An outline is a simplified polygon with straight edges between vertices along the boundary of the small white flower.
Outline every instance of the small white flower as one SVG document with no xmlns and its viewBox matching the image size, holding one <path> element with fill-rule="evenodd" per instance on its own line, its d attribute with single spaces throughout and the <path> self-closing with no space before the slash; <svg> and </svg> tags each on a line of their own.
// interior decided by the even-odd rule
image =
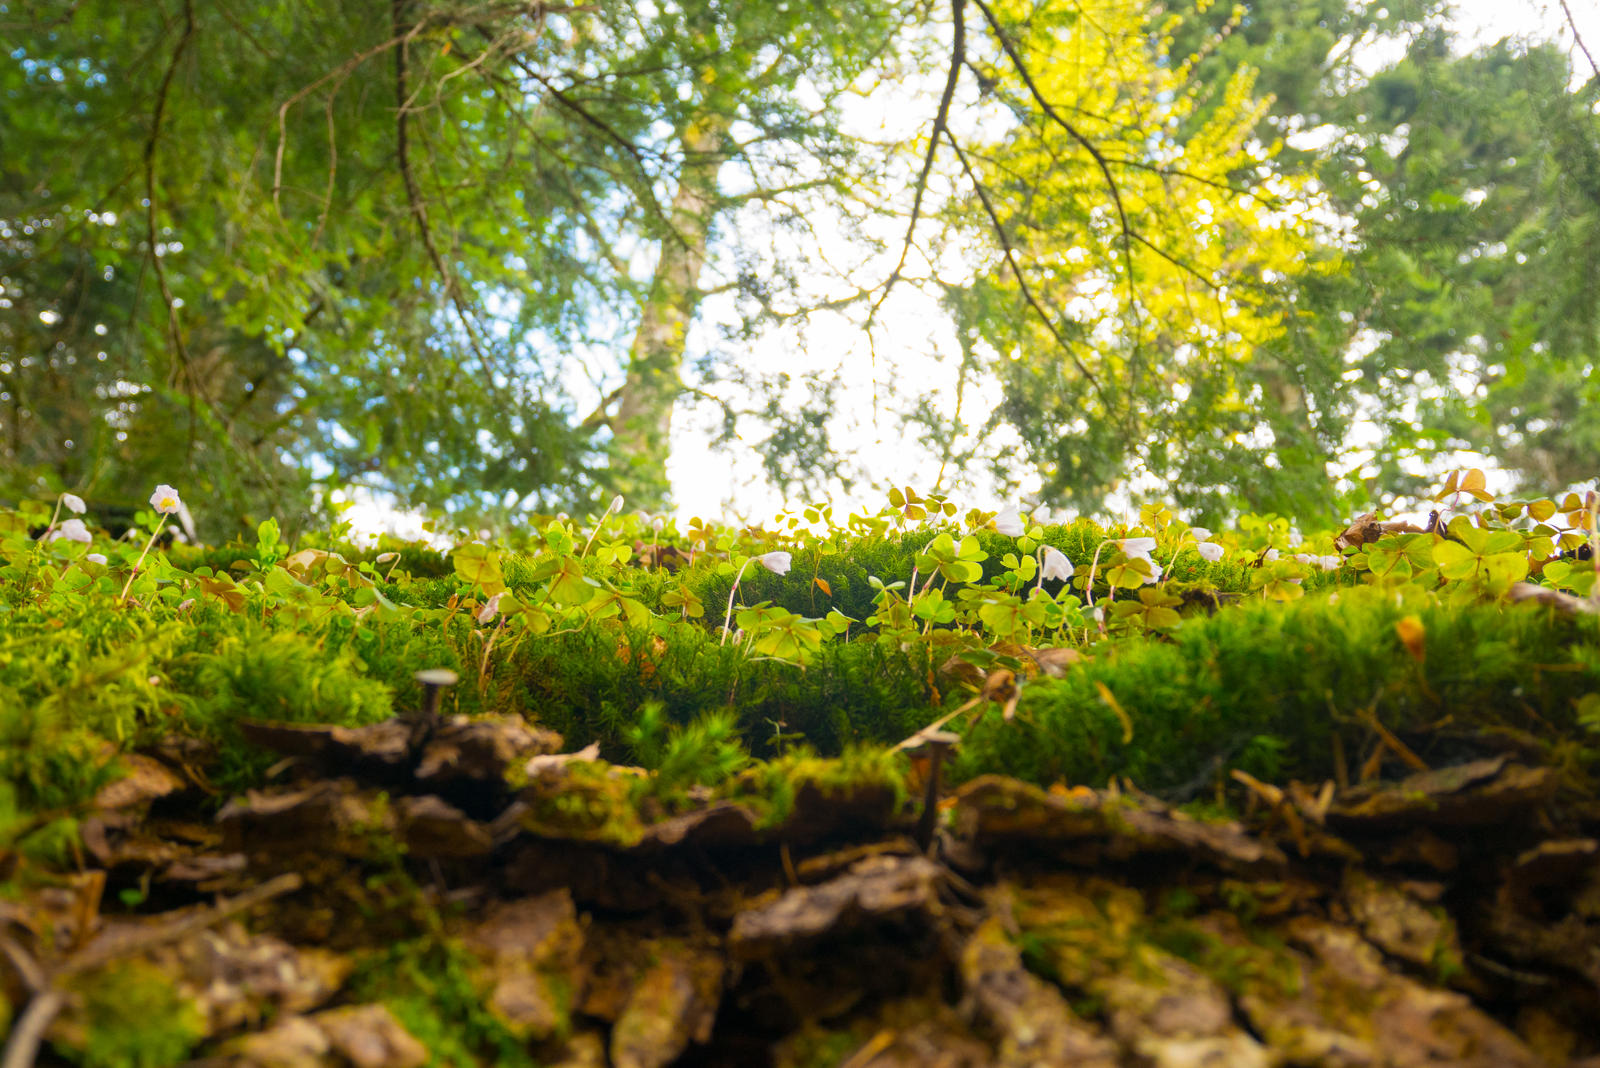
<svg viewBox="0 0 1600 1068">
<path fill-rule="evenodd" d="M 1192 534 L 1197 542 L 1209 542 L 1213 533 L 1208 528 L 1198 527 L 1191 527 L 1188 532 Z"/>
<path fill-rule="evenodd" d="M 84 560 L 103 566 L 107 564 L 107 558 L 104 554 L 96 553 L 87 553 Z"/>
<path fill-rule="evenodd" d="M 1263 557 L 1264 560 L 1269 562 L 1279 560 L 1279 551 L 1275 548 L 1269 548 L 1265 553 Z"/>
<path fill-rule="evenodd" d="M 1045 545 L 1043 553 L 1043 564 L 1041 570 L 1041 578 L 1046 579 L 1067 581 L 1071 579 L 1074 569 L 1073 564 L 1067 556 L 1053 547 Z"/>
<path fill-rule="evenodd" d="M 1025 528 L 1021 520 L 1019 507 L 1015 506 L 1007 506 L 998 513 L 993 521 L 996 531 L 1001 534 L 1012 537 L 1022 536 L 1025 532 Z"/>
<path fill-rule="evenodd" d="M 1315 558 L 1309 554 L 1303 553 L 1296 553 L 1293 558 L 1300 563 L 1309 565 L 1315 563 Z"/>
<path fill-rule="evenodd" d="M 388 563 L 398 559 L 398 553 L 394 552 L 384 552 L 376 556 L 374 562 L 379 564 Z"/>
<path fill-rule="evenodd" d="M 1140 557 L 1146 560 L 1151 572 L 1150 576 L 1144 581 L 1147 583 L 1153 583 L 1160 579 L 1163 570 L 1161 565 L 1146 557 Z"/>
<path fill-rule="evenodd" d="M 487 623 L 493 620 L 498 613 L 500 601 L 504 593 L 496 593 L 487 600 L 477 614 L 476 618 L 479 623 Z"/>
<path fill-rule="evenodd" d="M 86 508 L 85 502 L 79 497 L 73 494 L 63 492 L 60 498 L 62 505 L 70 512 L 81 515 L 85 512 Z"/>
<path fill-rule="evenodd" d="M 92 536 L 81 519 L 72 518 L 64 521 L 51 535 L 49 540 L 53 541 L 62 538 L 72 541 L 87 544 L 92 541 Z"/>
<path fill-rule="evenodd" d="M 608 511 L 615 512 L 619 512 L 622 508 L 624 504 L 624 499 L 621 494 L 617 494 L 612 499 L 609 506 Z"/>
<path fill-rule="evenodd" d="M 1220 544 L 1209 541 L 1199 541 L 1196 546 L 1197 550 L 1203 559 L 1209 562 L 1217 562 L 1224 555 L 1224 548 Z"/>
<path fill-rule="evenodd" d="M 1326 571 L 1337 570 L 1342 564 L 1343 558 L 1339 555 L 1325 555 L 1317 557 L 1317 562 L 1322 569 Z"/>
<path fill-rule="evenodd" d="M 665 521 L 663 517 L 657 516 L 651 520 L 651 527 L 655 532 L 660 532 L 664 529 Z"/>
<path fill-rule="evenodd" d="M 189 598 L 180 602 L 177 606 L 177 611 L 182 612 L 187 612 L 192 609 L 195 603 L 195 598 Z"/>
<path fill-rule="evenodd" d="M 769 552 L 757 558 L 757 562 L 773 573 L 781 576 L 787 573 L 792 565 L 792 553 L 782 550 Z"/>
<path fill-rule="evenodd" d="M 177 514 L 182 504 L 177 490 L 169 485 L 159 484 L 149 500 L 150 506 L 159 513 L 167 515 L 173 515 Z"/>
<path fill-rule="evenodd" d="M 148 684 L 153 687 L 157 687 L 161 685 L 163 679 L 158 675 L 150 675 L 147 680 Z"/>
<path fill-rule="evenodd" d="M 1120 538 L 1116 542 L 1119 549 L 1128 557 L 1144 559 L 1150 561 L 1150 555 L 1157 545 L 1157 540 L 1153 537 Z"/>
</svg>

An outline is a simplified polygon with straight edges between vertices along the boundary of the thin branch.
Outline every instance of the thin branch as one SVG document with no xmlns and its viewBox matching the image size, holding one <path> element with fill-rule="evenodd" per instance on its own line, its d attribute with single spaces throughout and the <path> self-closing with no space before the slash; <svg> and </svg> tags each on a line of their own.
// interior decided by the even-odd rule
<svg viewBox="0 0 1600 1068">
<path fill-rule="evenodd" d="M 1579 34 L 1576 20 L 1566 0 L 1559 0 L 1560 5 L 1567 19 L 1577 46 L 1588 60 L 1596 75 L 1600 77 L 1600 65 L 1596 61 L 1595 56 L 1591 53 Z"/>
<path fill-rule="evenodd" d="M 1016 257 L 1014 248 L 987 190 L 971 166 L 966 154 L 955 140 L 946 133 L 947 137 L 966 175 L 972 183 L 975 191 L 996 235 L 1001 242 L 1003 254 L 1025 300 L 1052 335 L 1057 344 L 1091 386 L 1106 408 L 1107 414 L 1115 416 L 1116 409 L 1098 379 L 1081 360 L 1056 325 L 1053 317 L 1045 310 L 1030 286 Z"/>
<path fill-rule="evenodd" d="M 1048 118 L 1059 126 L 1091 156 L 1102 173 L 1117 212 L 1121 234 L 1129 294 L 1129 308 L 1133 315 L 1137 334 L 1140 319 L 1134 278 L 1133 233 L 1119 187 L 1106 156 L 1095 144 L 1064 117 L 1043 95 L 1011 38 L 985 0 L 972 0 L 994 32 L 997 40 L 1030 94 Z"/>
<path fill-rule="evenodd" d="M 169 334 L 176 357 L 193 391 L 199 393 L 179 324 L 176 305 L 158 248 L 158 234 L 156 178 L 157 149 L 171 87 L 182 57 L 194 33 L 195 27 L 193 0 L 184 0 L 183 14 L 184 28 L 174 48 L 158 88 L 148 137 L 143 150 L 147 239 L 150 258 L 167 313 Z"/>
<path fill-rule="evenodd" d="M 429 223 L 426 204 L 421 195 L 409 158 L 409 120 L 407 78 L 407 49 L 417 27 L 401 32 L 406 0 L 392 0 L 393 34 L 399 44 L 395 51 L 395 61 L 397 162 L 401 174 L 410 211 L 417 224 L 425 249 L 442 282 L 461 323 L 468 343 L 483 369 L 484 376 L 492 394 L 499 391 L 494 379 L 495 366 L 482 348 L 459 282 L 439 251 Z"/>
<path fill-rule="evenodd" d="M 951 10 L 953 23 L 950 64 L 935 116 L 929 139 L 928 149 L 915 185 L 910 218 L 898 261 L 872 308 L 873 314 L 882 305 L 903 273 L 921 214 L 922 204 L 935 160 L 941 135 L 947 134 L 949 113 L 965 59 L 966 46 L 965 7 L 966 0 L 951 0 Z"/>
</svg>

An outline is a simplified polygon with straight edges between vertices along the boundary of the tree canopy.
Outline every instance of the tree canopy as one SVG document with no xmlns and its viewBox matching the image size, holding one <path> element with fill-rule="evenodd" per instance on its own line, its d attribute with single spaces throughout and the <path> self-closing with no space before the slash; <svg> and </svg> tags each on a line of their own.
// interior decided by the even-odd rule
<svg viewBox="0 0 1600 1068">
<path fill-rule="evenodd" d="M 708 293 L 741 297 L 723 361 L 772 321 L 826 307 L 871 315 L 896 284 L 937 291 L 954 327 L 962 390 L 997 382 L 1000 402 L 978 417 L 964 398 L 890 397 L 948 469 L 989 468 L 1003 483 L 1035 479 L 1042 501 L 1086 507 L 1151 484 L 1200 511 L 1248 508 L 1311 516 L 1408 491 L 1431 462 L 1468 448 L 1548 485 L 1584 478 L 1600 437 L 1594 366 L 1600 339 L 1600 285 L 1589 268 L 1600 245 L 1600 73 L 1579 86 L 1568 55 L 1548 43 L 1461 50 L 1436 4 L 1264 0 L 1238 5 L 982 0 L 574 5 L 504 0 L 160 0 L 148 4 L 0 2 L 0 364 L 0 496 L 64 488 L 131 505 L 150 476 L 185 480 L 220 525 L 312 505 L 312 486 L 358 483 L 470 516 L 585 507 L 622 489 L 639 505 L 663 504 L 672 415 Z M 882 268 L 857 293 L 795 297 L 840 247 L 815 233 L 827 211 L 859 228 L 904 229 L 903 246 L 873 249 Z M 911 89 L 929 106 L 919 139 L 885 144 L 848 120 L 881 92 Z M 836 466 L 823 405 L 766 442 L 820 477 Z M 1354 59 L 1375 40 L 1400 41 L 1399 58 L 1374 72 Z M 955 269 L 912 271 L 911 252 Z"/>
</svg>

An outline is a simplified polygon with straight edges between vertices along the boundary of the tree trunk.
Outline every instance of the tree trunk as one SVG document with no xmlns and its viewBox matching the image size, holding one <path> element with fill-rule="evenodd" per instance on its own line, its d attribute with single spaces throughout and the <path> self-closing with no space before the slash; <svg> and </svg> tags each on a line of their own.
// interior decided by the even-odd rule
<svg viewBox="0 0 1600 1068">
<path fill-rule="evenodd" d="M 621 487 L 639 507 L 659 506 L 667 492 L 666 472 L 673 407 L 681 388 L 681 372 L 687 332 L 700 300 L 699 277 L 704 263 L 728 121 L 723 115 L 706 115 L 691 123 L 682 134 L 684 165 L 671 206 L 672 231 L 663 238 L 654 277 L 630 351 L 626 379 L 617 396 L 617 409 L 607 421 L 613 432 L 613 464 L 617 465 Z"/>
</svg>

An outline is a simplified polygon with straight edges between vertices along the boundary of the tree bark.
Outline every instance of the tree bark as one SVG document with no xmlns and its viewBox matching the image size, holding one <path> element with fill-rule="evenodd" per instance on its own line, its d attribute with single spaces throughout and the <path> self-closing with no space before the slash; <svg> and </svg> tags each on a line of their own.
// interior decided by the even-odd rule
<svg viewBox="0 0 1600 1068">
<path fill-rule="evenodd" d="M 667 490 L 666 471 L 674 403 L 681 390 L 681 372 L 687 332 L 701 297 L 698 287 L 717 197 L 717 174 L 724 159 L 723 143 L 730 121 L 723 115 L 703 115 L 691 123 L 680 136 L 685 160 L 671 207 L 671 232 L 664 236 L 654 276 L 630 350 L 626 379 L 618 393 L 616 411 L 606 421 L 613 433 L 613 455 L 621 487 L 638 506 L 651 507 L 661 504 Z"/>
</svg>

